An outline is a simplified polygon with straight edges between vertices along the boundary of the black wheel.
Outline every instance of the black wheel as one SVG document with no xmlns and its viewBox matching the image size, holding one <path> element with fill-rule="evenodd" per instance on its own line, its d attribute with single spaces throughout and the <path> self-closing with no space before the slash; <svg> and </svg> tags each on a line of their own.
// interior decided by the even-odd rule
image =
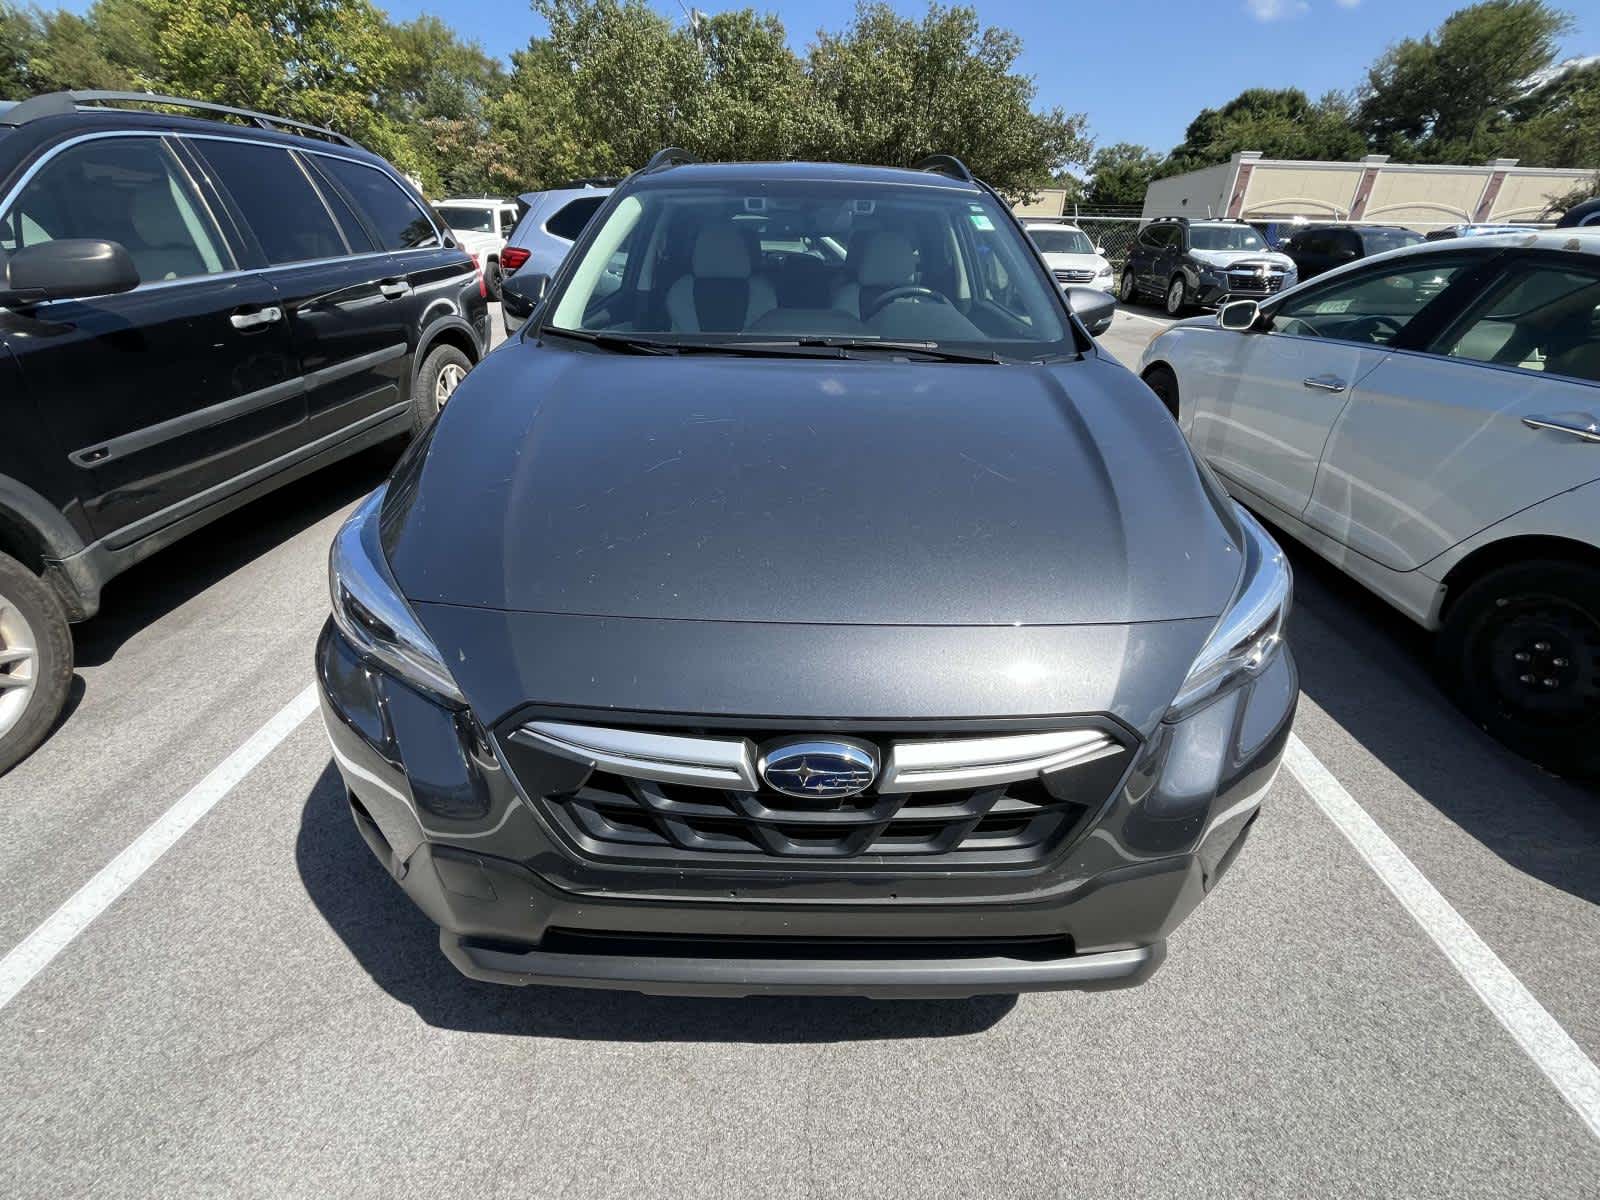
<svg viewBox="0 0 1600 1200">
<path fill-rule="evenodd" d="M 1133 303 L 1137 297 L 1137 290 L 1135 280 L 1131 269 L 1125 269 L 1121 277 L 1118 292 L 1118 299 L 1124 303 Z"/>
<path fill-rule="evenodd" d="M 1144 381 L 1163 403 L 1175 421 L 1179 418 L 1179 402 L 1178 385 L 1175 375 L 1170 368 L 1162 364 L 1156 364 L 1147 369 L 1142 377 Z"/>
<path fill-rule="evenodd" d="M 1440 678 L 1463 709 L 1483 728 L 1512 749 L 1555 772 L 1570 775 L 1600 775 L 1600 568 L 1571 562 L 1535 561 L 1499 568 L 1470 585 L 1448 611 L 1438 644 Z"/>
<path fill-rule="evenodd" d="M 1188 292 L 1186 283 L 1182 275 L 1178 275 L 1171 280 L 1165 294 L 1165 310 L 1168 315 L 1175 318 L 1182 316 L 1189 306 Z"/>
<path fill-rule="evenodd" d="M 52 589 L 23 564 L 7 555 L 0 554 L 0 774 L 4 773 L 34 750 L 53 726 L 65 703 L 72 674 L 73 644 L 65 610 Z"/>
<path fill-rule="evenodd" d="M 472 363 L 465 353 L 453 345 L 444 344 L 436 347 L 428 354 L 417 374 L 412 399 L 414 430 L 419 433 L 433 420 L 471 369 Z"/>
<path fill-rule="evenodd" d="M 502 282 L 502 273 L 498 260 L 491 260 L 487 265 L 484 271 L 485 288 L 487 293 L 487 299 L 491 301 L 499 301 L 501 296 Z"/>
</svg>

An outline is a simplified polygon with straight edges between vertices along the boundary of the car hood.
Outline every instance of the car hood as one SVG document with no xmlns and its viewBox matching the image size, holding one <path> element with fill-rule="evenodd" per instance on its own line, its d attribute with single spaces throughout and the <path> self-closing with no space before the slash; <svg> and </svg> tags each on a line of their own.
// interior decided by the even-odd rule
<svg viewBox="0 0 1600 1200">
<path fill-rule="evenodd" d="M 1264 263 L 1278 266 L 1291 271 L 1295 266 L 1294 261 L 1287 255 L 1276 251 L 1254 250 L 1222 251 L 1196 251 L 1191 252 L 1193 258 L 1199 262 L 1216 267 L 1226 267 L 1244 263 L 1253 265 Z"/>
<path fill-rule="evenodd" d="M 1090 253 L 1043 253 L 1042 256 L 1048 267 L 1054 270 L 1084 270 L 1101 271 L 1109 266 L 1108 260 L 1101 255 Z"/>
<path fill-rule="evenodd" d="M 877 625 L 1006 626 L 1119 623 L 1217 616 L 1230 598 L 1240 570 L 1232 514 L 1205 488 L 1187 444 L 1160 404 L 1121 367 L 1096 357 L 1052 366 L 609 354 L 513 342 L 476 368 L 391 485 L 383 516 L 385 549 L 402 592 L 414 602 L 531 613 L 702 621 Z"/>
</svg>

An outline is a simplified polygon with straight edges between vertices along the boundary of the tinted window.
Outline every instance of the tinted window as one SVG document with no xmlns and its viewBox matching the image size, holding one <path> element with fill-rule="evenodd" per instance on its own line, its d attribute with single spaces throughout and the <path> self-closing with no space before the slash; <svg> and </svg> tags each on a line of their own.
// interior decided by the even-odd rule
<svg viewBox="0 0 1600 1200">
<path fill-rule="evenodd" d="M 496 232 L 494 210 L 479 207 L 459 206 L 437 206 L 437 210 L 451 229 L 464 232 L 491 233 Z"/>
<path fill-rule="evenodd" d="M 1027 233 L 1042 253 L 1094 254 L 1094 246 L 1086 234 L 1076 229 L 1056 229 L 1037 227 L 1027 228 Z"/>
<path fill-rule="evenodd" d="M 582 198 L 570 202 L 553 215 L 545 224 L 546 231 L 568 241 L 575 241 L 604 201 L 604 196 Z"/>
<path fill-rule="evenodd" d="M 131 255 L 142 281 L 171 280 L 222 271 L 227 264 L 222 239 L 167 148 L 156 138 L 116 137 L 91 140 L 58 153 L 31 179 L 0 223 L 0 250 L 8 251 L 63 238 L 105 238 L 121 243 Z"/>
<path fill-rule="evenodd" d="M 1390 343 L 1420 311 L 1443 292 L 1453 277 L 1466 266 L 1466 260 L 1455 258 L 1342 280 L 1289 299 L 1271 311 L 1273 331 L 1350 342 L 1381 345 Z"/>
<path fill-rule="evenodd" d="M 1193 249 L 1214 251 L 1251 250 L 1263 250 L 1267 247 L 1258 232 L 1249 225 L 1203 225 L 1190 227 L 1191 245 Z"/>
<path fill-rule="evenodd" d="M 1489 291 L 1434 349 L 1452 357 L 1596 381 L 1600 381 L 1600 276 L 1583 270 L 1537 264 L 1518 270 Z"/>
<path fill-rule="evenodd" d="M 330 174 L 351 193 L 359 210 L 364 214 L 384 249 L 397 250 L 440 245 L 436 230 L 422 209 L 394 180 L 381 170 L 346 159 L 318 155 L 318 167 Z"/>
<path fill-rule="evenodd" d="M 260 244 L 269 263 L 280 264 L 342 256 L 348 253 L 346 243 L 320 196 L 294 157 L 285 149 L 259 144 L 196 138 L 195 143 L 235 202 Z"/>
<path fill-rule="evenodd" d="M 1365 230 L 1362 236 L 1369 254 L 1375 254 L 1385 251 L 1419 243 L 1425 240 L 1421 234 L 1405 229 Z"/>
</svg>

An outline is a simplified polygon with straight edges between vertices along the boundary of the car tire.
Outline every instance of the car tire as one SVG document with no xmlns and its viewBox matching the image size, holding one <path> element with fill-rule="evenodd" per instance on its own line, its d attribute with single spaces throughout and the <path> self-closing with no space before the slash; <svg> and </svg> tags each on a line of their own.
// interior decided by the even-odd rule
<svg viewBox="0 0 1600 1200">
<path fill-rule="evenodd" d="M 1475 722 L 1511 749 L 1560 775 L 1600 775 L 1600 567 L 1576 562 L 1532 561 L 1500 567 L 1468 586 L 1449 608 L 1436 646 L 1440 683 Z"/>
<path fill-rule="evenodd" d="M 65 610 L 58 596 L 39 576 L 11 556 L 0 554 L 0 775 L 31 753 L 52 729 L 66 702 L 73 670 L 73 641 Z"/>
<path fill-rule="evenodd" d="M 495 302 L 500 301 L 502 288 L 502 273 L 498 260 L 491 260 L 485 267 L 484 274 L 485 289 L 488 301 Z"/>
<path fill-rule="evenodd" d="M 1189 306 L 1189 301 L 1187 285 L 1183 275 L 1178 275 L 1173 278 L 1166 291 L 1164 299 L 1164 305 L 1167 315 L 1174 318 L 1182 317 Z"/>
<path fill-rule="evenodd" d="M 413 391 L 413 431 L 420 434 L 432 422 L 456 388 L 472 368 L 472 362 L 462 350 L 450 344 L 437 345 L 427 356 L 418 371 Z"/>
<path fill-rule="evenodd" d="M 1118 298 L 1123 303 L 1134 303 L 1137 298 L 1137 289 L 1135 280 L 1131 269 L 1125 269 L 1120 280 Z"/>
<path fill-rule="evenodd" d="M 1171 369 L 1163 364 L 1156 364 L 1147 369 L 1142 376 L 1143 380 L 1163 403 L 1175 421 L 1179 420 L 1179 402 L 1178 383 L 1175 375 Z"/>
</svg>

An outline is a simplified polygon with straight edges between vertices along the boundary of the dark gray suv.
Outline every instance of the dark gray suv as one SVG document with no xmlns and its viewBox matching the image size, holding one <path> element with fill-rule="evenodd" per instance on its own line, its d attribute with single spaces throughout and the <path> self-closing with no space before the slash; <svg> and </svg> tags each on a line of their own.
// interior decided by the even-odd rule
<svg viewBox="0 0 1600 1200">
<path fill-rule="evenodd" d="M 445 955 L 476 979 L 679 993 L 846 993 L 947 996 L 1138 983 L 1156 968 L 1168 936 L 1223 875 L 1244 841 L 1275 774 L 1296 705 L 1296 671 L 1283 638 L 1292 581 L 1278 546 L 1219 488 L 1152 393 L 1098 348 L 1071 308 L 1109 305 L 1104 293 L 1058 289 L 1000 197 L 947 157 L 919 170 L 812 164 L 700 165 L 666 153 L 609 197 L 555 278 L 513 276 L 535 310 L 520 335 L 470 375 L 438 420 L 338 534 L 329 562 L 333 612 L 315 652 L 324 715 L 357 830 L 400 885 L 439 926 Z"/>
<path fill-rule="evenodd" d="M 1181 217 L 1158 217 L 1140 231 L 1123 270 L 1117 296 L 1125 302 L 1157 297 L 1169 316 L 1177 317 L 1194 307 L 1215 308 L 1228 298 L 1264 298 L 1297 283 L 1297 269 L 1293 258 L 1270 249 L 1256 228 L 1240 220 L 1192 220 Z"/>
</svg>

